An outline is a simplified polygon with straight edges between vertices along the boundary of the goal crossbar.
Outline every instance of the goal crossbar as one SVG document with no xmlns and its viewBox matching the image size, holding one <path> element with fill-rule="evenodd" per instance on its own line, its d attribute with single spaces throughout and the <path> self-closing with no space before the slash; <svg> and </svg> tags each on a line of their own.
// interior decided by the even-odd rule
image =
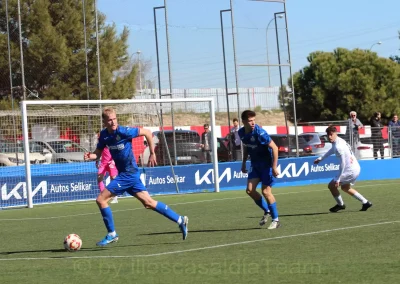
<svg viewBox="0 0 400 284">
<path fill-rule="evenodd" d="M 209 98 L 205 97 L 206 98 L 196 98 L 174 99 L 138 99 L 132 100 L 128 99 L 118 100 L 49 100 L 43 101 L 45 100 L 39 101 L 22 101 L 21 103 L 22 107 L 29 105 L 68 105 L 66 104 L 75 105 L 92 105 L 96 104 L 100 105 L 115 104 L 123 104 L 135 102 L 135 104 L 142 103 L 168 103 L 191 102 L 208 102 L 214 105 L 214 98 L 210 97 Z"/>
</svg>

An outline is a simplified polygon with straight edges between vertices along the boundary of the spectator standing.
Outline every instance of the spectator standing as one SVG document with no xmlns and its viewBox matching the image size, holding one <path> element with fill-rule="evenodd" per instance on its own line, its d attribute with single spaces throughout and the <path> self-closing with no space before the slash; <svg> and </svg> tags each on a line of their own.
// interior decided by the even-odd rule
<svg viewBox="0 0 400 284">
<path fill-rule="evenodd" d="M 348 143 L 352 146 L 353 152 L 354 154 L 355 152 L 356 146 L 358 143 L 360 139 L 359 138 L 359 129 L 363 128 L 364 127 L 360 120 L 357 118 L 357 114 L 355 111 L 351 111 L 350 114 L 350 118 L 348 119 L 348 123 L 346 132 L 346 136 L 348 139 Z"/>
<path fill-rule="evenodd" d="M 212 162 L 212 157 L 211 153 L 212 149 L 212 136 L 209 128 L 209 124 L 204 124 L 204 132 L 202 133 L 201 140 L 201 145 L 204 156 L 204 159 L 205 163 L 209 163 Z"/>
<path fill-rule="evenodd" d="M 389 123 L 388 126 L 388 130 L 390 134 L 391 132 L 391 136 L 388 136 L 391 138 L 392 146 L 391 144 L 392 149 L 393 157 L 398 156 L 400 155 L 400 123 L 398 119 L 398 115 L 396 114 L 394 114 L 392 119 Z"/>
<path fill-rule="evenodd" d="M 232 152 L 233 160 L 238 161 L 236 160 L 241 160 L 241 139 L 240 139 L 238 131 L 239 131 L 239 122 L 237 118 L 234 118 L 233 121 L 233 126 L 231 130 L 230 131 L 230 137 L 231 149 L 230 149 Z"/>
<path fill-rule="evenodd" d="M 373 146 L 373 153 L 374 159 L 378 159 L 377 153 L 380 152 L 381 159 L 384 159 L 384 153 L 383 138 L 382 133 L 383 125 L 381 121 L 381 113 L 379 112 L 375 112 L 373 116 L 372 116 L 370 120 L 371 130 L 371 135 Z"/>
</svg>

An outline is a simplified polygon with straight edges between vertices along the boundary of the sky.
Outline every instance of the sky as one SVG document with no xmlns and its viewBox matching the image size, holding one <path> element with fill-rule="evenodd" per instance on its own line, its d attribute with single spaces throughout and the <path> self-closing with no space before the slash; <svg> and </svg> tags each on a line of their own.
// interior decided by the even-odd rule
<svg viewBox="0 0 400 284">
<path fill-rule="evenodd" d="M 400 55 L 400 41 L 398 33 L 400 29 L 400 19 L 398 15 L 400 8 L 400 0 L 382 0 L 378 1 L 352 0 L 286 0 L 286 15 L 289 38 L 289 45 L 286 39 L 285 18 L 277 18 L 277 26 L 275 30 L 274 13 L 284 12 L 284 5 L 280 3 L 272 3 L 243 0 L 232 0 L 233 4 L 234 34 L 229 11 L 222 13 L 223 18 L 227 79 L 228 88 L 235 88 L 235 76 L 233 42 L 233 35 L 235 40 L 238 81 L 238 87 L 256 87 L 279 86 L 281 78 L 278 66 L 264 66 L 279 63 L 277 37 L 279 42 L 280 63 L 288 65 L 290 55 L 293 74 L 308 64 L 307 57 L 311 52 L 318 51 L 330 52 L 339 47 L 350 49 L 360 48 L 376 52 L 379 56 L 388 58 L 392 55 Z M 220 10 L 230 9 L 230 0 L 98 0 L 98 10 L 106 16 L 106 24 L 115 24 L 119 32 L 126 26 L 130 30 L 129 45 L 129 53 L 133 56 L 139 56 L 136 52 L 140 49 L 140 60 L 151 62 L 152 69 L 145 74 L 147 80 L 151 80 L 157 85 L 157 61 L 153 9 L 166 3 L 170 53 L 170 73 L 168 71 L 168 58 L 164 9 L 158 9 L 156 13 L 160 67 L 161 88 L 170 88 L 169 77 L 170 75 L 172 88 L 225 88 L 223 50 L 221 30 Z M 281 70 L 284 85 L 290 74 L 290 68 L 284 65 Z M 262 66 L 243 66 L 255 63 Z"/>
</svg>

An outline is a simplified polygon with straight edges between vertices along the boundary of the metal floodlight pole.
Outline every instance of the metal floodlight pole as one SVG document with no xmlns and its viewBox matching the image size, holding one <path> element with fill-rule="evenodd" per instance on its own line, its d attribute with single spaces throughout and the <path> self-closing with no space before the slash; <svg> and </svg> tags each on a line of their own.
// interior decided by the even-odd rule
<svg viewBox="0 0 400 284">
<path fill-rule="evenodd" d="M 21 14 L 20 0 L 17 1 L 18 11 L 18 23 L 19 35 L 20 53 L 20 60 L 22 83 L 23 95 L 23 99 L 26 100 L 26 89 L 25 80 L 24 65 L 23 46 L 22 33 Z"/>
<path fill-rule="evenodd" d="M 157 23 L 156 10 L 159 9 L 163 9 L 164 7 L 165 6 L 160 6 L 158 7 L 154 7 L 153 10 L 154 23 L 155 31 L 155 35 L 156 51 L 157 65 L 158 83 L 159 95 L 159 99 L 163 98 L 162 97 L 161 88 L 160 67 L 159 52 L 158 42 Z M 160 108 L 161 120 L 162 122 L 162 108 Z"/>
<path fill-rule="evenodd" d="M 86 82 L 86 86 L 87 100 L 91 99 L 90 98 L 89 85 L 89 77 L 88 62 L 88 58 L 87 49 L 88 51 L 87 42 L 87 38 L 86 19 L 86 15 L 85 0 L 82 0 L 82 6 L 83 20 L 84 36 L 84 40 L 85 60 L 85 70 Z M 88 128 L 90 132 L 92 129 L 91 117 L 89 115 L 88 120 Z M 93 145 L 92 140 L 92 136 L 90 136 L 89 139 L 90 146 L 89 150 L 92 151 Z M 89 110 L 89 105 L 87 107 Z"/>
<path fill-rule="evenodd" d="M 169 85 L 170 93 L 170 97 L 173 98 L 172 74 L 171 69 L 171 60 L 170 51 L 169 36 L 168 19 L 168 15 L 167 0 L 164 0 L 165 23 L 166 29 L 166 37 L 167 51 L 168 67 Z M 175 128 L 174 123 L 174 108 L 172 103 L 171 105 L 171 120 L 173 136 L 174 146 L 174 155 L 175 165 L 177 165 L 176 144 L 175 142 L 176 140 Z"/>
<path fill-rule="evenodd" d="M 99 38 L 98 22 L 98 18 L 97 3 L 98 0 L 94 0 L 95 18 L 96 39 L 96 54 L 97 58 L 98 76 L 98 86 L 99 100 L 103 99 L 102 98 L 101 78 L 101 74 L 100 57 Z"/>
<path fill-rule="evenodd" d="M 290 74 L 289 74 L 291 82 L 292 99 L 293 113 L 293 117 L 295 129 L 296 146 L 297 152 L 296 156 L 298 157 L 299 155 L 299 147 L 297 123 L 296 103 L 295 96 L 294 81 L 293 83 L 292 66 L 291 58 L 290 45 L 289 34 L 288 27 L 288 23 L 286 9 L 286 4 L 285 2 L 283 3 L 284 7 L 285 19 L 286 33 L 288 50 L 289 70 Z"/>
<path fill-rule="evenodd" d="M 89 91 L 89 82 L 88 65 L 87 46 L 87 42 L 86 23 L 86 17 L 85 4 L 85 0 L 82 0 L 82 7 L 83 19 L 84 37 L 84 44 L 85 58 L 85 62 L 86 80 L 86 86 L 87 100 L 91 99 L 90 98 Z"/>
<path fill-rule="evenodd" d="M 7 26 L 6 24 L 7 34 L 7 39 L 8 53 L 9 69 L 9 73 L 11 98 L 12 110 L 14 110 L 14 102 L 13 89 L 12 72 L 11 53 L 10 38 L 9 23 L 8 4 L 8 0 L 6 0 L 5 3 L 6 14 L 6 18 Z M 17 161 L 18 163 L 18 158 Z"/>
<path fill-rule="evenodd" d="M 230 0 L 231 19 L 232 33 L 233 53 L 234 61 L 235 81 L 236 90 L 237 100 L 237 108 L 238 118 L 240 117 L 240 113 L 239 96 L 238 75 L 237 66 L 236 47 L 235 36 L 234 14 L 233 4 L 233 0 Z"/>
<path fill-rule="evenodd" d="M 172 99 L 172 82 L 171 65 L 170 50 L 169 37 L 168 18 L 167 0 L 164 0 L 164 9 L 165 17 L 166 35 L 167 53 L 168 69 L 170 93 Z"/>
<path fill-rule="evenodd" d="M 9 23 L 8 4 L 8 0 L 5 1 L 6 14 L 6 18 L 7 26 L 6 24 L 7 32 L 7 39 L 8 53 L 9 69 L 10 89 L 12 110 L 14 111 L 14 98 L 13 91 L 12 72 L 11 53 L 10 38 Z M 13 112 L 12 116 L 13 126 L 13 133 L 14 143 L 15 149 L 19 149 L 17 148 L 16 129 L 17 129 L 16 125 L 15 116 Z M 16 150 L 15 155 L 15 156 L 17 163 L 17 167 L 19 164 L 18 154 Z"/>
<path fill-rule="evenodd" d="M 284 113 L 286 130 L 288 137 L 289 135 L 289 131 L 287 119 L 287 113 L 285 103 L 284 93 L 283 86 L 282 71 L 282 67 L 280 66 L 279 65 L 280 84 L 280 90 L 281 96 L 282 106 Z M 281 64 L 280 52 L 279 43 L 279 39 L 277 25 L 277 15 L 284 13 L 282 12 L 277 12 L 279 13 L 274 13 L 275 27 L 276 36 L 277 46 L 278 59 L 278 63 Z M 290 139 L 288 139 L 289 147 L 290 150 Z"/>
<path fill-rule="evenodd" d="M 226 12 L 231 12 L 230 8 L 225 10 L 220 10 L 220 17 L 221 29 L 222 45 L 223 57 L 224 69 L 225 89 L 226 98 L 227 106 L 228 126 L 229 132 L 231 127 L 230 121 L 230 117 L 229 98 L 228 88 L 227 75 L 226 60 L 225 47 L 224 32 L 223 17 L 223 13 Z M 232 157 L 232 143 L 228 143 L 229 147 L 229 155 L 231 159 Z"/>
<path fill-rule="evenodd" d="M 159 99 L 162 99 L 161 84 L 160 66 L 159 53 L 158 40 L 157 25 L 157 21 L 156 10 L 165 8 L 164 6 L 160 6 L 158 7 L 154 7 L 153 10 L 154 23 L 155 35 L 156 50 L 157 66 L 158 89 L 159 95 Z M 160 124 L 162 130 L 163 128 L 163 118 L 162 103 L 160 103 L 160 111 L 159 109 L 160 117 Z"/>
</svg>

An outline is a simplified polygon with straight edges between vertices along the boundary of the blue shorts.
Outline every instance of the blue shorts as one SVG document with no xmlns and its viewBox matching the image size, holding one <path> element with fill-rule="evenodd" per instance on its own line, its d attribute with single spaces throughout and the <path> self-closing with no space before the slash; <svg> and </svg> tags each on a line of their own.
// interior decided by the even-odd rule
<svg viewBox="0 0 400 284">
<path fill-rule="evenodd" d="M 248 175 L 248 179 L 260 179 L 262 183 L 262 185 L 268 186 L 272 186 L 274 183 L 274 178 L 272 172 L 272 168 L 270 167 L 261 166 L 261 167 L 254 166 L 252 165 L 249 170 Z"/>
<path fill-rule="evenodd" d="M 121 195 L 125 193 L 126 192 L 133 196 L 137 193 L 142 191 L 146 191 L 147 190 L 140 178 L 140 174 L 139 172 L 135 173 L 128 173 L 122 172 L 124 173 L 119 173 L 117 177 L 113 180 L 106 186 L 107 190 L 108 190 L 115 195 Z"/>
</svg>

